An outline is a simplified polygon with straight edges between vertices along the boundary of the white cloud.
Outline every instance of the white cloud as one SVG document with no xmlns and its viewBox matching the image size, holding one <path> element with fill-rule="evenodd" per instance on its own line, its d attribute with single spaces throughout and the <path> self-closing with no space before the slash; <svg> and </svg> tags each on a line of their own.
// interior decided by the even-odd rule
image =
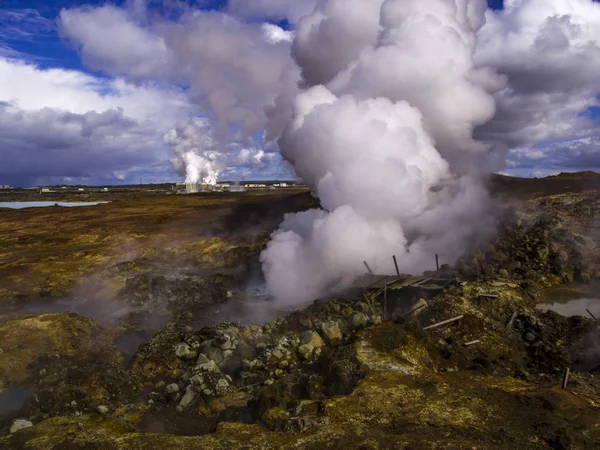
<svg viewBox="0 0 600 450">
<path fill-rule="evenodd" d="M 287 19 L 290 23 L 295 23 L 302 17 L 309 14 L 314 10 L 317 0 L 229 0 L 228 7 L 229 12 L 242 18 L 253 19 L 263 19 L 282 20 Z"/>
<path fill-rule="evenodd" d="M 167 150 L 161 140 L 162 134 L 193 111 L 184 93 L 177 89 L 151 84 L 133 85 L 121 79 L 109 79 L 97 78 L 80 72 L 60 69 L 42 69 L 32 64 L 0 58 L 0 176 L 14 183 L 39 183 L 43 180 L 60 180 L 70 178 L 92 182 L 111 179 L 115 172 L 130 173 L 135 166 L 142 172 L 145 166 L 151 166 L 167 159 Z"/>
<path fill-rule="evenodd" d="M 575 138 L 598 135 L 598 125 L 587 116 L 579 115 L 589 107 L 598 105 L 597 95 L 600 89 L 600 4 L 591 0 L 536 0 L 520 1 L 505 1 L 505 9 L 501 11 L 488 11 L 486 15 L 487 23 L 479 33 L 476 59 L 479 63 L 491 65 L 508 76 L 509 86 L 497 95 L 498 111 L 493 121 L 479 130 L 479 136 L 503 142 L 510 146 L 531 145 L 544 140 Z"/>
</svg>

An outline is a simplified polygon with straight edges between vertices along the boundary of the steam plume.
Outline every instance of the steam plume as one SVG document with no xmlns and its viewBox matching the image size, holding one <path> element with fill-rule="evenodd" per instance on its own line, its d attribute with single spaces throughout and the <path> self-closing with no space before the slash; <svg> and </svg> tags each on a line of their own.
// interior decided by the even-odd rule
<svg viewBox="0 0 600 450">
<path fill-rule="evenodd" d="M 293 164 L 298 175 L 316 191 L 324 208 L 287 216 L 261 256 L 269 290 L 283 303 L 300 303 L 345 287 L 364 272 L 363 260 L 377 273 L 395 273 L 391 256 L 397 254 L 401 270 L 414 273 L 430 268 L 433 252 L 443 253 L 447 262 L 453 262 L 480 230 L 488 228 L 486 209 L 487 194 L 480 181 L 480 172 L 489 163 L 493 148 L 472 138 L 473 129 L 491 119 L 495 112 L 493 93 L 503 88 L 505 80 L 486 67 L 476 67 L 473 61 L 476 33 L 484 24 L 485 0 L 356 0 L 350 1 L 329 0 L 320 3 L 314 13 L 301 19 L 293 49 L 307 86 L 291 103 L 291 117 L 279 141 L 282 155 Z"/>
</svg>

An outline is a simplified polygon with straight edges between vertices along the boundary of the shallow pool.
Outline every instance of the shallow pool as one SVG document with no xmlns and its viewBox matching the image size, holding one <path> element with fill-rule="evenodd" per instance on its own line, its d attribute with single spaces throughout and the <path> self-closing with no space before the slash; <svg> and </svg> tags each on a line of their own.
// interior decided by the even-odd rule
<svg viewBox="0 0 600 450">
<path fill-rule="evenodd" d="M 41 201 L 29 201 L 27 202 L 0 202 L 0 208 L 20 209 L 36 207 L 53 207 L 57 206 L 64 207 L 71 207 L 92 206 L 100 204 L 109 203 L 107 202 L 63 202 Z"/>
<path fill-rule="evenodd" d="M 598 296 L 597 286 L 585 285 L 577 285 L 573 286 L 565 286 L 549 289 L 542 293 L 542 300 L 536 307 L 542 311 L 551 310 L 567 317 L 576 316 L 584 316 L 590 318 L 592 315 L 600 319 L 600 299 Z"/>
</svg>

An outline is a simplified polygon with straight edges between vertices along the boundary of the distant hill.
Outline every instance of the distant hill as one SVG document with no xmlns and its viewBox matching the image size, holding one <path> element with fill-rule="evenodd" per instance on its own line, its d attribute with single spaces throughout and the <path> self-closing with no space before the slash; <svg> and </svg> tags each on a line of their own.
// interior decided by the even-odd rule
<svg viewBox="0 0 600 450">
<path fill-rule="evenodd" d="M 556 175 L 543 178 L 520 178 L 494 174 L 490 180 L 490 189 L 494 194 L 515 196 L 516 197 L 540 195 L 555 195 L 568 192 L 579 192 L 589 190 L 595 190 L 600 191 L 600 174 L 592 171 L 582 171 L 584 172 L 563 173 Z"/>
</svg>

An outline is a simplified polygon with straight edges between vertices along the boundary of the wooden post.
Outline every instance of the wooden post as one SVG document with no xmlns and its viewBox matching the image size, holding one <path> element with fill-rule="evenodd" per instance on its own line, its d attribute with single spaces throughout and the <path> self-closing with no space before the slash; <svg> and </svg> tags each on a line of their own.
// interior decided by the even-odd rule
<svg viewBox="0 0 600 450">
<path fill-rule="evenodd" d="M 508 323 L 505 331 L 508 333 L 512 327 L 513 323 L 517 316 L 517 312 L 514 312 L 511 317 Z"/>
<path fill-rule="evenodd" d="M 439 259 L 438 254 L 435 255 L 436 263 L 436 271 L 439 271 Z"/>
<path fill-rule="evenodd" d="M 597 320 L 597 319 L 593 313 L 588 309 L 586 307 L 586 310 L 590 316 L 591 316 L 593 320 Z"/>
<path fill-rule="evenodd" d="M 465 316 L 464 315 L 460 315 L 450 319 L 431 325 L 424 328 L 422 329 L 425 330 L 432 329 L 461 319 Z"/>
<path fill-rule="evenodd" d="M 563 376 L 562 389 L 566 389 L 568 382 L 570 374 L 570 368 L 565 368 L 564 374 Z"/>
<path fill-rule="evenodd" d="M 399 316 L 399 318 L 407 316 L 419 310 L 428 306 L 428 305 L 423 304 Z"/>
<path fill-rule="evenodd" d="M 374 274 L 373 273 L 371 269 L 367 263 L 366 261 L 363 261 L 365 266 L 366 266 L 367 269 L 370 274 Z"/>
<path fill-rule="evenodd" d="M 479 294 L 479 297 L 482 298 L 496 299 L 499 298 L 499 295 L 493 294 Z"/>
<path fill-rule="evenodd" d="M 396 272 L 398 277 L 400 276 L 400 274 L 397 262 L 396 257 L 397 256 L 393 255 L 393 259 L 395 267 Z"/>
</svg>

